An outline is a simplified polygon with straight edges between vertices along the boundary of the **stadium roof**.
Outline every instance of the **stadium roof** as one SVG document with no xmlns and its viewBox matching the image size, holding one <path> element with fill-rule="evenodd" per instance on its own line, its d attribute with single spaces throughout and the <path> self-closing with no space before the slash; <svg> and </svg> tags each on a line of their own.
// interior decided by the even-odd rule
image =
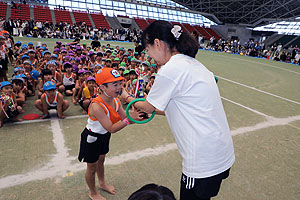
<svg viewBox="0 0 300 200">
<path fill-rule="evenodd" d="M 271 23 L 285 20 L 286 21 L 295 20 L 295 18 L 300 17 L 300 0 L 173 0 L 173 1 L 186 7 L 191 10 L 193 10 L 201 13 L 208 18 L 219 24 L 223 24 L 227 23 L 234 24 L 242 24 L 250 26 L 255 27 Z"/>
</svg>

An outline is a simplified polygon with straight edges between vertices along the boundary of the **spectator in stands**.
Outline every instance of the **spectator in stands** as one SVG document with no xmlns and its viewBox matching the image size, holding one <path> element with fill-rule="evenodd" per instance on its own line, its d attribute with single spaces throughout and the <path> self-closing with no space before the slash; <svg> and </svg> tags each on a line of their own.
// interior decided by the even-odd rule
<svg viewBox="0 0 300 200">
<path fill-rule="evenodd" d="M 138 52 L 139 55 L 141 55 L 141 53 L 144 49 L 138 40 L 135 40 L 134 42 L 135 48 L 135 52 Z"/>
<path fill-rule="evenodd" d="M 98 49 L 101 45 L 100 41 L 98 41 L 98 36 L 95 36 L 93 41 L 91 43 L 92 49 L 97 50 L 97 47 Z"/>
</svg>

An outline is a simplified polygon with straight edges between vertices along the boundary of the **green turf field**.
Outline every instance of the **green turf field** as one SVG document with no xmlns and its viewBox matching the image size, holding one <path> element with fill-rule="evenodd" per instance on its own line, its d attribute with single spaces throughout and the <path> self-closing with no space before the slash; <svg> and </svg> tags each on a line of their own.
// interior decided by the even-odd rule
<svg viewBox="0 0 300 200">
<path fill-rule="evenodd" d="M 219 78 L 218 85 L 233 137 L 236 159 L 229 178 L 223 182 L 219 195 L 213 199 L 224 200 L 300 200 L 300 87 L 300 66 L 273 61 L 201 50 L 196 57 Z M 85 164 L 77 162 L 77 156 L 81 132 L 86 124 L 87 117 L 81 114 L 81 110 L 79 106 L 72 105 L 66 113 L 67 118 L 59 121 L 55 116 L 48 120 L 38 120 L 6 125 L 0 129 L 0 200 L 27 200 L 88 199 L 88 189 L 84 180 Z M 126 200 L 130 194 L 145 184 L 150 183 L 155 183 L 169 187 L 179 198 L 179 184 L 181 172 L 181 159 L 166 120 L 163 116 L 155 116 L 154 120 L 144 125 L 132 125 L 113 135 L 111 141 L 110 152 L 107 156 L 106 165 L 106 181 L 116 187 L 117 193 L 113 196 L 101 191 L 99 193 L 109 200 Z M 39 42 L 46 42 L 52 51 L 56 40 L 49 39 L 15 38 L 15 41 L 19 40 L 27 43 L 31 40 L 35 45 Z M 26 103 L 25 113 L 40 113 L 33 107 L 33 101 L 38 97 L 30 97 Z M 133 43 L 100 42 L 104 44 L 109 43 L 113 46 L 133 47 Z"/>
</svg>

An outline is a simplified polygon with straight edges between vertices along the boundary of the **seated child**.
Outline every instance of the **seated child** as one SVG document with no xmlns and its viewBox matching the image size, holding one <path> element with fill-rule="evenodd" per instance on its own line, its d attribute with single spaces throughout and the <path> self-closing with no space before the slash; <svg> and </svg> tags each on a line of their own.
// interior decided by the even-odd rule
<svg viewBox="0 0 300 200">
<path fill-rule="evenodd" d="M 74 95 L 72 94 L 75 93 L 75 84 L 76 76 L 73 72 L 72 74 L 72 64 L 69 62 L 67 62 L 63 64 L 64 68 L 66 72 L 63 75 L 63 84 L 65 88 L 65 94 L 68 96 Z"/>
<path fill-rule="evenodd" d="M 155 79 L 156 73 L 153 73 L 150 77 L 149 81 L 146 87 L 145 92 L 148 94 L 149 93 L 151 88 L 153 84 Z"/>
<path fill-rule="evenodd" d="M 16 118 L 18 114 L 23 112 L 22 108 L 16 104 L 16 96 L 13 91 L 13 86 L 10 82 L 6 81 L 4 81 L 0 83 L 0 108 L 0 126 L 1 128 L 3 124 L 5 119 L 9 120 L 10 121 L 21 121 L 21 119 L 16 119 Z"/>
<path fill-rule="evenodd" d="M 25 103 L 25 94 L 24 90 L 25 92 L 24 84 L 25 80 L 20 76 L 16 75 L 18 76 L 16 76 L 12 79 L 13 91 L 16 95 L 16 102 L 18 106 L 23 107 Z"/>
<path fill-rule="evenodd" d="M 44 114 L 39 118 L 44 119 L 49 117 L 49 112 L 47 111 L 51 109 L 55 109 L 57 110 L 57 114 L 59 118 L 64 119 L 65 117 L 65 115 L 63 115 L 63 112 L 66 111 L 69 106 L 69 102 L 68 101 L 63 99 L 63 95 L 56 90 L 56 84 L 51 81 L 47 81 L 44 85 L 43 87 L 44 93 L 41 97 L 41 99 L 36 100 L 35 103 L 36 108 L 42 112 Z"/>
<path fill-rule="evenodd" d="M 83 108 L 83 112 L 85 115 L 88 109 L 89 105 L 93 98 L 97 97 L 97 92 L 96 81 L 94 77 L 88 77 L 86 81 L 87 86 L 83 89 L 82 96 L 81 102 L 80 100 L 79 102 L 80 106 Z"/>
<path fill-rule="evenodd" d="M 38 98 L 40 99 L 42 95 L 44 92 L 43 88 L 44 84 L 48 81 L 51 81 L 55 83 L 51 70 L 47 69 L 43 69 L 42 72 L 41 77 L 42 79 L 39 84 L 38 87 L 39 92 L 38 93 Z"/>
<path fill-rule="evenodd" d="M 80 89 L 83 83 L 84 84 L 85 84 L 86 87 L 84 72 L 86 71 L 84 70 L 82 70 L 82 69 L 78 71 L 78 79 L 76 80 L 75 87 L 75 92 L 73 94 L 72 98 L 73 104 L 77 104 L 78 103 L 77 96 Z"/>
</svg>

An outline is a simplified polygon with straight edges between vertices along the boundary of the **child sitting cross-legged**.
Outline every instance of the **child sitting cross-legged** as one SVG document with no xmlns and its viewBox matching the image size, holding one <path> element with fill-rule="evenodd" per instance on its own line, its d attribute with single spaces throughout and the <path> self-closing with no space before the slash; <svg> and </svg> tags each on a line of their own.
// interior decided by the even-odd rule
<svg viewBox="0 0 300 200">
<path fill-rule="evenodd" d="M 87 86 L 83 89 L 82 96 L 81 102 L 80 100 L 79 103 L 82 108 L 83 108 L 83 112 L 84 114 L 86 113 L 91 102 L 93 98 L 97 97 L 97 93 L 96 80 L 94 77 L 88 77 L 86 81 Z"/>
<path fill-rule="evenodd" d="M 52 109 L 56 109 L 58 117 L 62 119 L 65 118 L 65 115 L 63 115 L 63 112 L 66 111 L 69 106 L 69 102 L 68 101 L 63 99 L 63 95 L 56 90 L 56 86 L 54 82 L 50 81 L 47 81 L 44 85 L 43 87 L 44 93 L 41 97 L 41 99 L 36 100 L 35 103 L 36 108 L 42 112 L 44 114 L 39 118 L 44 119 L 49 117 L 49 113 L 48 110 Z"/>
<path fill-rule="evenodd" d="M 10 82 L 6 81 L 4 81 L 0 83 L 0 126 L 1 128 L 5 119 L 11 121 L 15 122 L 16 121 L 21 121 L 21 119 L 16 119 L 17 115 L 23 111 L 21 107 L 17 105 L 16 100 L 16 96 L 13 91 L 13 86 Z"/>
<path fill-rule="evenodd" d="M 51 82 L 55 83 L 55 79 L 54 81 L 53 76 L 51 70 L 50 70 L 46 68 L 47 69 L 43 69 L 41 75 L 42 80 L 40 82 L 38 86 L 38 90 L 39 90 L 38 94 L 38 98 L 42 98 L 41 97 L 44 92 L 43 88 L 44 84 L 48 81 L 52 81 Z"/>
</svg>

